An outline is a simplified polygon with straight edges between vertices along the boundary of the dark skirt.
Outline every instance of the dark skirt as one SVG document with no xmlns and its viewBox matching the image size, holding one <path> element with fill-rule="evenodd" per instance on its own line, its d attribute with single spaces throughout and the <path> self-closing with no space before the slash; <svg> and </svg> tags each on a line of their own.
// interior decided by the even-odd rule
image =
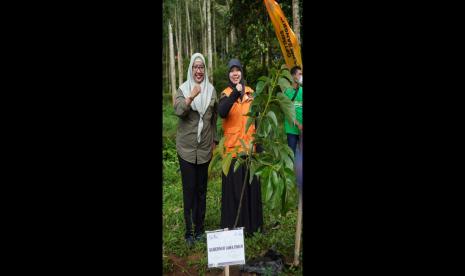
<svg viewBox="0 0 465 276">
<path fill-rule="evenodd" d="M 222 176 L 222 194 L 221 217 L 221 228 L 227 228 L 232 229 L 234 225 L 239 205 L 239 203 L 246 173 L 245 165 L 241 165 L 235 173 L 234 170 L 235 158 L 233 158 L 227 178 L 223 173 Z M 263 216 L 260 183 L 256 176 L 250 185 L 247 180 L 242 202 L 242 204 L 238 223 L 235 227 L 244 227 L 244 233 L 250 234 L 259 230 L 263 224 Z"/>
</svg>

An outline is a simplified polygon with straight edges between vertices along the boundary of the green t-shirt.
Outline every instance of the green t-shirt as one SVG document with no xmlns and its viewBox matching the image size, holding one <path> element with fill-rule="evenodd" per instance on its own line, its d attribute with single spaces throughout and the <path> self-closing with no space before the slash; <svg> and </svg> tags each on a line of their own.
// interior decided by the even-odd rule
<svg viewBox="0 0 465 276">
<path fill-rule="evenodd" d="M 302 87 L 300 86 L 297 94 L 293 102 L 295 108 L 296 118 L 297 122 L 302 125 Z M 286 119 L 284 123 L 286 133 L 299 135 L 300 131 L 297 126 L 293 122 L 289 123 Z M 293 87 L 289 87 L 289 88 L 285 90 L 284 94 L 290 99 L 292 99 L 295 93 L 295 89 Z"/>
</svg>

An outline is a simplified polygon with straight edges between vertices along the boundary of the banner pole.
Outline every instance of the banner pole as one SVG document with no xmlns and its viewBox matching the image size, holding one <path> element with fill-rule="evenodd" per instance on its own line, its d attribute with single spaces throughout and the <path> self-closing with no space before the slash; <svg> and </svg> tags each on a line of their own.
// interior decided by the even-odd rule
<svg viewBox="0 0 465 276">
<path fill-rule="evenodd" d="M 228 265 L 226 266 L 225 267 L 225 271 L 224 269 L 225 273 L 225 276 L 229 276 L 229 265 Z M 230 230 L 227 228 L 225 228 L 225 230 Z"/>
<path fill-rule="evenodd" d="M 300 191 L 299 195 L 298 212 L 296 231 L 295 243 L 294 260 L 293 264 L 294 266 L 298 266 L 299 265 L 300 245 L 301 241 L 302 221 L 302 194 Z"/>
</svg>

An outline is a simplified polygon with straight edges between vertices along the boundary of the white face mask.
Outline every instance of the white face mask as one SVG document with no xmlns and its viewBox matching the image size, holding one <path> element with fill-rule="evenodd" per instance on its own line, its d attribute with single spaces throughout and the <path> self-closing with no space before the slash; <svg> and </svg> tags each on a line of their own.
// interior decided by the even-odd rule
<svg viewBox="0 0 465 276">
<path fill-rule="evenodd" d="M 303 76 L 301 75 L 299 79 L 299 83 L 302 84 L 303 84 Z"/>
</svg>

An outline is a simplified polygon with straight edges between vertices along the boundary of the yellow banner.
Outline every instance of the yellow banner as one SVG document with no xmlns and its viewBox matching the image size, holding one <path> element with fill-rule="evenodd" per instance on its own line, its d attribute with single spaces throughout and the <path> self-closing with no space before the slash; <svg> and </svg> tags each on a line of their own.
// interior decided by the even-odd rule
<svg viewBox="0 0 465 276">
<path fill-rule="evenodd" d="M 275 30 L 276 35 L 279 41 L 282 52 L 287 66 L 290 70 L 293 66 L 297 65 L 301 67 L 303 72 L 300 46 L 298 41 L 296 37 L 280 7 L 274 0 L 263 0 Z"/>
</svg>

